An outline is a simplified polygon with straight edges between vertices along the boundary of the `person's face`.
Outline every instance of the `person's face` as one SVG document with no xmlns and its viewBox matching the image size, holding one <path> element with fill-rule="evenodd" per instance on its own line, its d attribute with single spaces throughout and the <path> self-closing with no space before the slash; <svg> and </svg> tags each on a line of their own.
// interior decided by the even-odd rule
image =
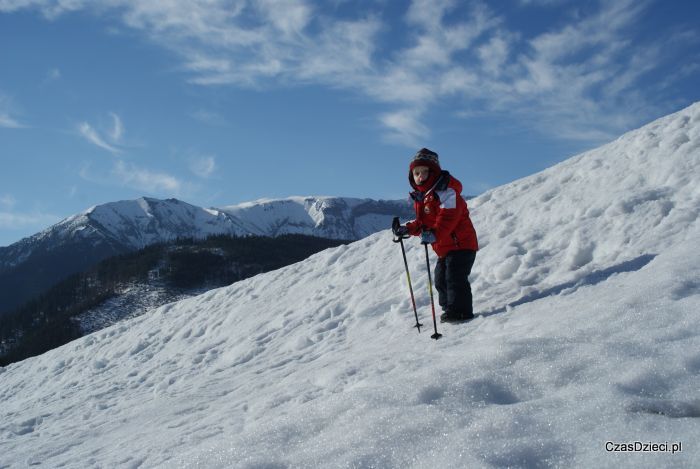
<svg viewBox="0 0 700 469">
<path fill-rule="evenodd" d="M 416 185 L 422 185 L 428 179 L 430 170 L 427 166 L 415 166 L 412 171 L 413 178 Z"/>
</svg>

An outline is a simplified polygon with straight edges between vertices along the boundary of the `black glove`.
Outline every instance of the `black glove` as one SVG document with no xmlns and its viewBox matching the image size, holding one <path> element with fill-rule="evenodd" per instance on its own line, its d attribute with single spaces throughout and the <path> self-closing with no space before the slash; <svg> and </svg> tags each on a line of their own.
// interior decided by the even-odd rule
<svg viewBox="0 0 700 469">
<path fill-rule="evenodd" d="M 400 238 L 405 237 L 408 235 L 408 228 L 400 224 L 399 217 L 394 217 L 392 221 L 392 231 L 395 236 Z"/>
<path fill-rule="evenodd" d="M 421 244 L 431 244 L 436 242 L 436 238 L 434 232 L 430 230 L 423 230 L 421 234 Z"/>
<path fill-rule="evenodd" d="M 393 232 L 395 236 L 400 237 L 404 237 L 409 235 L 409 231 L 407 227 L 405 226 L 400 225 L 393 228 Z"/>
</svg>

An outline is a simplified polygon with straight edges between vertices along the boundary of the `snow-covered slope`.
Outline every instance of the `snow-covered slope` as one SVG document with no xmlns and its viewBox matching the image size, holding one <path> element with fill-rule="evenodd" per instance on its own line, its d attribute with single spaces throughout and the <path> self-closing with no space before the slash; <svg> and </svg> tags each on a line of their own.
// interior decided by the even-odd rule
<svg viewBox="0 0 700 469">
<path fill-rule="evenodd" d="M 422 246 L 412 239 L 406 245 L 420 316 L 428 331 L 416 332 L 399 249 L 388 231 L 316 255 L 300 263 L 154 310 L 147 315 L 102 331 L 35 358 L 0 369 L 0 452 L 3 466 L 98 467 L 690 467 L 700 459 L 700 321 L 700 269 L 698 209 L 700 201 L 700 103 L 544 172 L 491 191 L 470 203 L 483 248 L 477 257 L 473 279 L 478 318 L 466 325 L 437 325 L 444 337 L 437 342 L 428 338 L 432 327 Z M 638 442 L 682 445 L 676 453 L 614 453 L 615 444 Z"/>
<path fill-rule="evenodd" d="M 683 240 L 691 239 L 696 233 L 687 227 L 696 225 L 700 208 L 700 102 L 682 111 L 658 120 L 607 145 L 572 158 L 542 172 L 490 191 L 473 201 L 480 242 L 479 265 L 491 267 L 477 270 L 477 288 L 489 291 L 486 308 L 498 307 L 502 297 L 531 299 L 542 292 L 548 293 L 604 273 L 636 267 Z"/>
</svg>

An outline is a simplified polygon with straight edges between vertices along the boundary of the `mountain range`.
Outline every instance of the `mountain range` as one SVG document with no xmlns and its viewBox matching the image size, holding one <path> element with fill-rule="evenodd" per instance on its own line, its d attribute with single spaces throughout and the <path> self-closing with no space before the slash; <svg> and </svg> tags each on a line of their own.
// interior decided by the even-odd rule
<svg viewBox="0 0 700 469">
<path fill-rule="evenodd" d="M 395 201 L 334 197 L 294 197 L 276 200 L 267 199 L 224 207 L 220 209 L 198 207 L 176 199 L 161 200 L 143 197 L 136 200 L 121 201 L 95 206 L 68 218 L 43 231 L 9 246 L 0 248 L 0 314 L 10 311 L 73 273 L 80 272 L 106 258 L 140 249 L 153 244 L 185 238 L 201 239 L 214 235 L 244 236 L 248 235 L 275 236 L 283 234 L 301 234 L 332 239 L 356 240 L 390 226 L 393 216 L 410 216 L 412 208 L 408 201 Z"/>
</svg>

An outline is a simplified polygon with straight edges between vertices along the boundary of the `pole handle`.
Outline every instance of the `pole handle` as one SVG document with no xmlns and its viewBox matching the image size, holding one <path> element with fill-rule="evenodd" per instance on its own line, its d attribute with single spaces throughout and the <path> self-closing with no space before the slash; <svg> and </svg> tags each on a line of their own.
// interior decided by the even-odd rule
<svg viewBox="0 0 700 469">
<path fill-rule="evenodd" d="M 410 238 L 410 234 L 407 234 L 403 236 L 398 236 L 396 235 L 396 231 L 400 225 L 400 221 L 399 217 L 394 217 L 392 221 L 392 231 L 394 235 L 393 242 L 396 243 L 401 242 L 401 240 Z"/>
</svg>

